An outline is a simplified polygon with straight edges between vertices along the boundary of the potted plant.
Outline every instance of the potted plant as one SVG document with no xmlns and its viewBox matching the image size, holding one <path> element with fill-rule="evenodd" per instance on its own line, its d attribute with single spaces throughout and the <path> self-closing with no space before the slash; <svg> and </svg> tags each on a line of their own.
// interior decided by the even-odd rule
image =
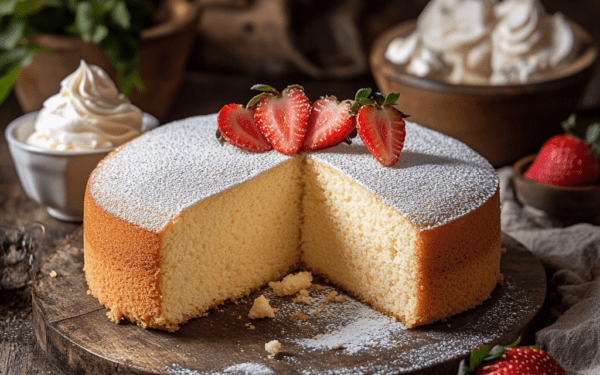
<svg viewBox="0 0 600 375">
<path fill-rule="evenodd" d="M 134 104 L 160 119 L 164 117 L 175 93 L 184 71 L 197 28 L 198 8 L 194 3 L 183 0 L 1 0 L 0 5 L 0 104 L 13 88 L 23 112 L 31 112 L 41 108 L 44 100 L 59 91 L 61 80 L 76 69 L 81 58 L 92 64 L 101 66 L 117 84 L 122 92 L 129 96 Z"/>
</svg>

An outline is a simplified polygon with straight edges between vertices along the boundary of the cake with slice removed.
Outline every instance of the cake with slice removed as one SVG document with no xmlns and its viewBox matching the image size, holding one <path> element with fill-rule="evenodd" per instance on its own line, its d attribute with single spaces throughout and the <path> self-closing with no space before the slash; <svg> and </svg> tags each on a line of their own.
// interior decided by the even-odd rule
<svg viewBox="0 0 600 375">
<path fill-rule="evenodd" d="M 85 273 L 90 292 L 110 310 L 109 316 L 116 321 L 124 317 L 142 326 L 174 331 L 183 323 L 220 304 L 240 298 L 302 266 L 325 277 L 355 297 L 411 327 L 430 323 L 475 307 L 490 296 L 500 278 L 500 221 L 499 180 L 490 163 L 463 143 L 408 121 L 402 158 L 392 167 L 382 167 L 359 140 L 312 153 L 289 156 L 275 152 L 251 153 L 215 140 L 216 114 L 190 118 L 162 126 L 121 147 L 105 158 L 91 175 L 86 194 L 84 217 Z"/>
</svg>

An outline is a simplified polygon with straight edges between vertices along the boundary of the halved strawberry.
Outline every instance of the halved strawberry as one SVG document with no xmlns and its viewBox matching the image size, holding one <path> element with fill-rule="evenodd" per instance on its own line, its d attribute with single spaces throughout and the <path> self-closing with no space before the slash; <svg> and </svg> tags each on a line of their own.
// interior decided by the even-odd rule
<svg viewBox="0 0 600 375">
<path fill-rule="evenodd" d="M 459 366 L 458 375 L 464 375 L 474 373 L 477 375 L 520 375 L 524 374 L 539 375 L 543 374 L 564 375 L 565 371 L 555 359 L 547 353 L 542 351 L 536 347 L 518 347 L 521 339 L 517 339 L 513 344 L 506 346 L 496 346 L 490 350 L 489 346 L 485 345 L 473 351 L 467 364 L 465 360 L 462 360 Z"/>
<path fill-rule="evenodd" d="M 255 111 L 255 117 L 258 127 L 273 147 L 276 150 L 283 154 L 292 155 L 296 154 L 301 148 L 307 129 L 311 107 L 310 102 L 304 93 L 303 88 L 297 85 L 289 86 L 280 93 L 272 87 L 264 85 L 255 85 L 252 88 L 263 92 L 250 101 L 249 108 L 256 104 Z"/>
<path fill-rule="evenodd" d="M 338 102 L 336 98 L 332 96 L 322 98 L 313 103 L 311 112 L 308 121 L 308 128 L 302 146 L 302 151 L 315 151 L 320 150 L 337 145 L 349 137 L 355 127 L 355 116 L 350 113 L 351 101 Z"/>
<path fill-rule="evenodd" d="M 404 116 L 400 111 L 393 107 L 399 96 L 398 94 L 392 93 L 385 99 L 379 92 L 374 95 L 375 102 L 367 97 L 370 93 L 370 88 L 365 96 L 364 89 L 358 92 L 353 110 L 357 110 L 357 131 L 370 153 L 384 166 L 394 166 L 398 160 L 403 147 L 406 134 Z"/>
<path fill-rule="evenodd" d="M 271 150 L 272 148 L 268 141 L 262 134 L 257 126 L 254 116 L 254 109 L 245 107 L 239 104 L 230 104 L 225 106 L 219 111 L 217 119 L 219 131 L 222 137 L 229 143 L 243 149 L 254 152 L 262 152 Z"/>
</svg>

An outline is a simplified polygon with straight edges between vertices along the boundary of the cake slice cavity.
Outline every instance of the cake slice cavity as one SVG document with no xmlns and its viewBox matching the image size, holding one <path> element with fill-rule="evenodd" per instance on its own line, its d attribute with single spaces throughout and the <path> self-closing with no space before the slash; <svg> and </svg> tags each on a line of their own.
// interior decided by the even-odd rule
<svg viewBox="0 0 600 375">
<path fill-rule="evenodd" d="M 408 316 L 416 309 L 417 303 L 415 296 L 417 264 L 415 254 L 418 229 L 396 211 L 383 203 L 368 190 L 332 168 L 312 160 L 307 160 L 303 176 L 305 188 L 303 203 L 304 220 L 302 228 L 302 262 L 315 273 L 320 274 L 341 286 L 350 293 L 379 310 L 387 312 L 405 322 L 410 322 Z"/>
<path fill-rule="evenodd" d="M 278 279 L 296 267 L 299 262 L 298 246 L 300 235 L 301 211 L 301 159 L 291 159 L 244 184 L 236 186 L 200 202 L 183 213 L 165 231 L 161 251 L 161 267 L 162 313 L 168 321 L 181 323 L 227 300 L 240 298 L 259 288 L 268 282 Z"/>
</svg>

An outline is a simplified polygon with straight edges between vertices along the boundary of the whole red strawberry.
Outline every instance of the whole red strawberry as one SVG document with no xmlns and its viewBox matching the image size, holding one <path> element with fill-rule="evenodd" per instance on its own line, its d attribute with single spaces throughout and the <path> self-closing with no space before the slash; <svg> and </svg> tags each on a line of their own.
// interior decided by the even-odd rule
<svg viewBox="0 0 600 375">
<path fill-rule="evenodd" d="M 565 371 L 556 360 L 546 353 L 535 347 L 517 347 L 520 341 L 519 338 L 516 342 L 506 347 L 500 346 L 496 346 L 490 351 L 488 346 L 484 345 L 480 348 L 472 352 L 468 366 L 464 360 L 460 363 L 458 374 L 464 375 L 473 373 L 477 375 L 521 375 L 525 374 L 534 375 L 542 374 L 553 375 L 565 375 Z"/>
<path fill-rule="evenodd" d="M 353 111 L 357 111 L 357 130 L 358 134 L 373 157 L 379 161 L 383 166 L 394 166 L 399 159 L 400 154 L 403 147 L 406 134 L 404 116 L 400 111 L 393 107 L 399 96 L 397 93 L 390 93 L 385 99 L 381 93 L 374 94 L 374 100 L 368 98 L 371 92 L 370 88 L 357 91 L 355 103 L 352 108 Z"/>
<path fill-rule="evenodd" d="M 251 107 L 256 103 L 255 113 L 255 117 L 258 127 L 274 149 L 283 154 L 292 155 L 296 154 L 301 148 L 308 126 L 308 118 L 310 114 L 311 108 L 310 102 L 304 93 L 303 88 L 297 85 L 289 86 L 280 93 L 272 87 L 265 85 L 256 85 L 251 88 L 263 92 L 251 100 L 248 106 Z"/>
<path fill-rule="evenodd" d="M 308 128 L 302 146 L 302 151 L 316 151 L 335 146 L 348 138 L 355 128 L 355 117 L 350 111 L 351 101 L 338 102 L 336 98 L 332 96 L 328 96 L 320 99 L 313 103 L 310 115 L 308 119 Z"/>
<path fill-rule="evenodd" d="M 600 133 L 600 123 L 589 126 L 586 133 L 586 140 L 582 140 L 573 134 L 575 129 L 575 117 L 571 116 L 568 120 L 563 123 L 566 133 L 552 137 L 543 144 L 533 163 L 524 173 L 524 177 L 534 181 L 551 185 L 566 187 L 572 187 L 590 185 L 596 183 L 600 177 L 600 165 L 598 161 L 598 149 L 594 144 Z"/>
<path fill-rule="evenodd" d="M 230 104 L 223 107 L 218 114 L 217 121 L 220 134 L 228 143 L 243 149 L 254 152 L 263 152 L 273 149 L 267 140 L 260 131 L 257 126 L 254 116 L 254 109 L 245 107 L 239 104 Z"/>
</svg>

